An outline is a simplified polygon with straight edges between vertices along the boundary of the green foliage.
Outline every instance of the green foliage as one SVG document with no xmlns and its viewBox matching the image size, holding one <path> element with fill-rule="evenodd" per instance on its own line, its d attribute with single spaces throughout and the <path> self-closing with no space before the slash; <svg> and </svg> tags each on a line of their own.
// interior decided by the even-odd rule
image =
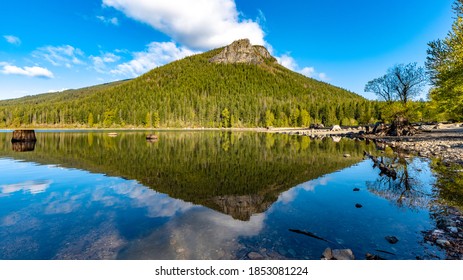
<svg viewBox="0 0 463 280">
<path fill-rule="evenodd" d="M 229 110 L 226 107 L 221 113 L 221 127 L 226 128 L 230 128 L 231 126 L 231 118 Z"/>
<path fill-rule="evenodd" d="M 266 127 L 270 127 L 274 125 L 275 118 L 274 114 L 270 110 L 266 110 L 265 115 L 265 125 Z"/>
<path fill-rule="evenodd" d="M 94 118 L 92 113 L 89 113 L 88 118 L 88 119 L 87 123 L 89 127 L 93 127 L 94 123 Z"/>
<path fill-rule="evenodd" d="M 103 113 L 105 114 L 104 115 L 103 126 L 106 127 L 110 127 L 114 124 L 115 120 L 115 112 L 113 111 L 107 111 Z"/>
<path fill-rule="evenodd" d="M 428 44 L 428 55 L 426 65 L 430 75 L 432 83 L 435 87 L 430 91 L 430 97 L 435 104 L 436 109 L 438 109 L 438 113 L 446 113 L 451 118 L 463 120 L 463 0 L 456 0 L 453 5 L 453 9 L 456 16 L 452 25 L 452 29 L 449 32 L 446 38 L 433 41 Z"/>
</svg>

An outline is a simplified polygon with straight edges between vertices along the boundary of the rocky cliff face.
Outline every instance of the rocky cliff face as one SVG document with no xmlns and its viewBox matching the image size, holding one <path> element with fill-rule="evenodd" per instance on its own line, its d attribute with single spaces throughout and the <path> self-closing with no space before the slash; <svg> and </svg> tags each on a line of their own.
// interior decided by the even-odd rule
<svg viewBox="0 0 463 280">
<path fill-rule="evenodd" d="M 262 46 L 254 46 L 250 43 L 249 39 L 242 39 L 232 43 L 224 48 L 219 54 L 210 59 L 210 62 L 217 63 L 231 64 L 236 63 L 258 64 L 262 64 L 267 61 L 274 62 L 277 60 L 273 57 L 272 57 L 266 48 Z"/>
<path fill-rule="evenodd" d="M 265 201 L 264 197 L 259 195 L 244 195 L 240 196 L 223 196 L 213 197 L 211 200 L 218 208 L 221 212 L 231 216 L 235 219 L 237 219 L 245 221 L 249 221 L 252 215 L 258 213 L 263 213 L 271 206 L 272 202 L 268 201 Z"/>
</svg>

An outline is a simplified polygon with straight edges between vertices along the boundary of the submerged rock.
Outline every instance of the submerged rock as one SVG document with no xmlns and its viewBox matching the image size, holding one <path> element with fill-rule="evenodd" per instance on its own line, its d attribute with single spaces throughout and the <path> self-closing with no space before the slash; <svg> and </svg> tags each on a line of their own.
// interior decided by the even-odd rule
<svg viewBox="0 0 463 280">
<path fill-rule="evenodd" d="M 363 206 L 362 205 L 357 203 L 356 205 L 355 203 L 355 207 L 358 208 L 362 208 Z"/>
<path fill-rule="evenodd" d="M 366 260 L 385 260 L 385 259 L 379 256 L 373 254 L 367 253 L 366 254 Z"/>
<path fill-rule="evenodd" d="M 333 259 L 333 255 L 332 250 L 331 248 L 326 248 L 323 253 L 322 255 L 322 259 L 329 260 Z"/>
<path fill-rule="evenodd" d="M 355 257 L 351 249 L 334 249 L 336 250 L 332 250 L 333 258 L 337 260 L 355 260 Z"/>
<path fill-rule="evenodd" d="M 395 244 L 399 242 L 398 238 L 394 236 L 386 236 L 385 239 L 391 244 Z"/>
<path fill-rule="evenodd" d="M 263 260 L 264 258 L 265 257 L 260 254 L 256 252 L 251 252 L 247 254 L 247 255 L 250 260 Z"/>
</svg>

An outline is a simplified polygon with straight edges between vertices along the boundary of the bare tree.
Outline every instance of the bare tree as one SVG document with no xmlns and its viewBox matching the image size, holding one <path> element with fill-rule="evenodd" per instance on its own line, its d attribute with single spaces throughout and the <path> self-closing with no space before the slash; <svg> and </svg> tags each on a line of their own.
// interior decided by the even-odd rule
<svg viewBox="0 0 463 280">
<path fill-rule="evenodd" d="M 427 84 L 428 80 L 426 73 L 423 67 L 418 67 L 416 63 L 411 63 L 407 64 L 398 64 L 388 69 L 386 74 L 383 76 L 370 81 L 366 84 L 365 89 L 366 92 L 373 92 L 380 98 L 385 100 L 386 102 L 390 103 L 394 101 L 401 101 L 404 105 L 413 98 L 419 95 L 425 85 Z"/>
</svg>

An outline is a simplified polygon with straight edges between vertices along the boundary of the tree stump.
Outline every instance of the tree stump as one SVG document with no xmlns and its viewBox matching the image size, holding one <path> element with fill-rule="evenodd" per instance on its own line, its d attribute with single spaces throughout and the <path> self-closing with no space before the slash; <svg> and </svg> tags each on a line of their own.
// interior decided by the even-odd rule
<svg viewBox="0 0 463 280">
<path fill-rule="evenodd" d="M 34 151 L 36 142 L 34 141 L 30 142 L 13 142 L 12 145 L 12 150 L 16 152 L 29 152 Z"/>
<path fill-rule="evenodd" d="M 36 138 L 35 131 L 33 130 L 16 130 L 13 132 L 13 136 L 11 141 L 12 143 L 23 142 L 36 142 L 37 139 Z"/>
</svg>

